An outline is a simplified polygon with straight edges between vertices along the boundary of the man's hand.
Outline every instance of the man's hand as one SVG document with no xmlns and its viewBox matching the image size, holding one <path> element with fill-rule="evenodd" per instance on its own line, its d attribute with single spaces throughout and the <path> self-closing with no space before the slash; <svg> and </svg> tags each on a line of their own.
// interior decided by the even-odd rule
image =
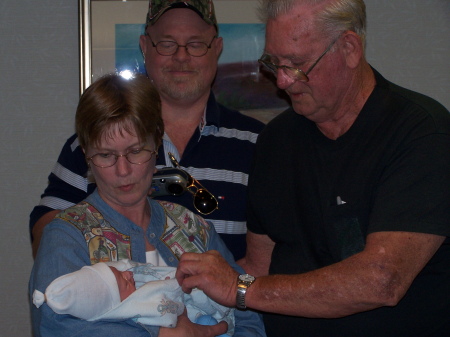
<svg viewBox="0 0 450 337">
<path fill-rule="evenodd" d="M 184 313 L 178 317 L 177 326 L 174 328 L 160 328 L 160 331 L 158 337 L 214 337 L 218 335 L 225 334 L 228 329 L 228 324 L 224 321 L 212 326 L 205 326 L 197 324 L 191 322 L 187 316 L 186 308 Z"/>
<path fill-rule="evenodd" d="M 215 301 L 225 306 L 234 307 L 236 303 L 236 291 L 238 274 L 219 253 L 220 252 L 212 250 L 201 254 L 197 253 L 184 253 L 181 257 L 176 273 L 176 277 L 182 289 L 186 293 L 190 293 L 193 288 L 198 288 Z"/>
</svg>

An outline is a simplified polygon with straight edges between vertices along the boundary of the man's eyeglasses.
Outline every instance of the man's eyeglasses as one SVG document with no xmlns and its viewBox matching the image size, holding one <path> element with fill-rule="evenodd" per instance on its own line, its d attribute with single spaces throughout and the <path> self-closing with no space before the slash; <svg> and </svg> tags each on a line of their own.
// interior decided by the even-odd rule
<svg viewBox="0 0 450 337">
<path fill-rule="evenodd" d="M 204 42 L 190 42 L 185 45 L 180 45 L 174 41 L 160 41 L 155 44 L 149 35 L 147 35 L 152 43 L 152 45 L 160 55 L 165 56 L 169 56 L 173 55 L 178 51 L 179 47 L 184 47 L 189 55 L 196 57 L 200 57 L 205 55 L 211 47 L 214 40 L 217 36 L 214 36 L 209 45 Z"/>
<path fill-rule="evenodd" d="M 216 198 L 194 178 L 188 174 L 189 178 L 187 189 L 189 192 L 193 194 L 193 204 L 197 211 L 202 214 L 207 215 L 211 213 L 218 208 L 218 202 Z M 172 153 L 168 152 L 168 155 L 174 167 L 181 169 L 180 165 Z"/>
<path fill-rule="evenodd" d="M 119 155 L 111 153 L 97 153 L 90 157 L 86 157 L 86 160 L 91 162 L 96 166 L 102 168 L 106 168 L 115 165 L 119 157 L 125 157 L 130 164 L 135 164 L 139 165 L 148 162 L 152 157 L 158 153 L 155 151 L 144 149 L 134 149 L 122 155 Z"/>
<path fill-rule="evenodd" d="M 341 35 L 339 37 L 332 41 L 326 49 L 318 58 L 309 68 L 305 73 L 300 69 L 288 66 L 283 65 L 279 66 L 274 64 L 271 59 L 271 56 L 267 54 L 262 55 L 258 62 L 262 64 L 275 74 L 276 78 L 278 74 L 278 69 L 282 69 L 287 76 L 295 81 L 308 82 L 309 80 L 308 74 L 310 73 L 317 64 L 331 48 L 339 38 Z"/>
</svg>

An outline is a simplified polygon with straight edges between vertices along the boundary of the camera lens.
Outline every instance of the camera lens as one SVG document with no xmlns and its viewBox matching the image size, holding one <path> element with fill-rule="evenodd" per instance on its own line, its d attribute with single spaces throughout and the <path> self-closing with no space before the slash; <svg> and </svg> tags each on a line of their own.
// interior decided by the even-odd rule
<svg viewBox="0 0 450 337">
<path fill-rule="evenodd" d="M 178 184 L 171 184 L 167 186 L 167 191 L 173 195 L 181 195 L 184 191 L 182 185 Z"/>
</svg>

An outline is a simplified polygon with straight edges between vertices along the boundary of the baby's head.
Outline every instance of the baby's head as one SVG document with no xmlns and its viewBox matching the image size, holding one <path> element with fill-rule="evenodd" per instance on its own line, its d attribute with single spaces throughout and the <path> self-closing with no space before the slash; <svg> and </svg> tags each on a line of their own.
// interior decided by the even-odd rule
<svg viewBox="0 0 450 337">
<path fill-rule="evenodd" d="M 121 272 L 114 267 L 110 267 L 105 263 L 98 263 L 91 266 L 84 266 L 79 270 L 55 279 L 47 288 L 45 292 L 45 300 L 51 309 L 58 314 L 67 314 L 84 319 L 88 320 L 103 314 L 117 306 L 134 291 L 136 290 L 132 273 L 127 271 Z"/>
<path fill-rule="evenodd" d="M 136 290 L 135 282 L 133 277 L 133 273 L 130 271 L 120 271 L 114 267 L 110 266 L 110 269 L 114 275 L 116 279 L 120 296 L 120 301 L 124 300 Z"/>
</svg>

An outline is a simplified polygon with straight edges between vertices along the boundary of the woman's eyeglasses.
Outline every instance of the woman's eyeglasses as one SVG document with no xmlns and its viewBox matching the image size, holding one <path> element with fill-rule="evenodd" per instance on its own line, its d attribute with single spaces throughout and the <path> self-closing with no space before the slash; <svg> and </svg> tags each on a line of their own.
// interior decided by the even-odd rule
<svg viewBox="0 0 450 337">
<path fill-rule="evenodd" d="M 134 149 L 129 151 L 125 154 L 119 155 L 112 153 L 97 153 L 90 157 L 86 157 L 86 160 L 91 162 L 96 166 L 102 168 L 107 168 L 115 165 L 119 157 L 124 157 L 132 164 L 140 165 L 150 161 L 153 155 L 157 155 L 156 151 L 140 148 L 138 149 Z"/>
<path fill-rule="evenodd" d="M 186 172 L 189 178 L 187 189 L 189 192 L 193 194 L 193 204 L 197 211 L 203 215 L 207 215 L 211 213 L 218 208 L 218 202 L 216 198 L 194 178 Z M 172 153 L 168 152 L 168 155 L 174 167 L 181 169 L 180 165 Z"/>
</svg>

